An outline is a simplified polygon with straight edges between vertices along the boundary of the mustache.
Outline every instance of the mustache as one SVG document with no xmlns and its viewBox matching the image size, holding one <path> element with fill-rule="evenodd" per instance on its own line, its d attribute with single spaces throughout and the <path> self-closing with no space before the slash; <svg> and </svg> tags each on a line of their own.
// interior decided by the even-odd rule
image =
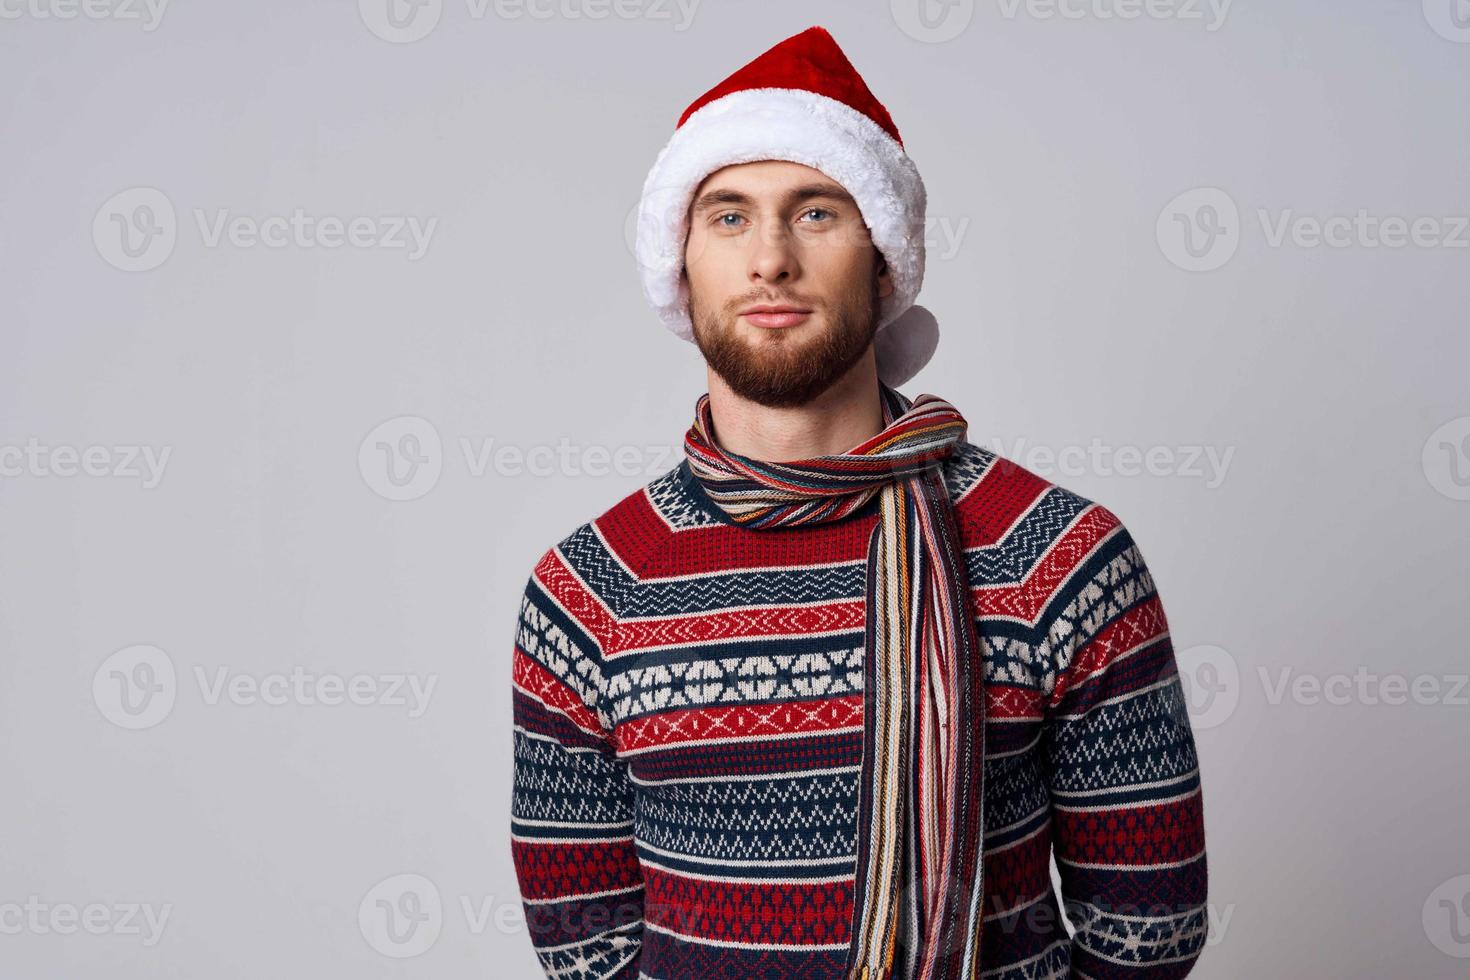
<svg viewBox="0 0 1470 980">
<path fill-rule="evenodd" d="M 814 310 L 819 308 L 820 304 L 798 296 L 773 296 L 766 294 L 758 294 L 740 298 L 728 304 L 730 309 L 737 312 L 753 305 L 782 305 Z"/>
</svg>

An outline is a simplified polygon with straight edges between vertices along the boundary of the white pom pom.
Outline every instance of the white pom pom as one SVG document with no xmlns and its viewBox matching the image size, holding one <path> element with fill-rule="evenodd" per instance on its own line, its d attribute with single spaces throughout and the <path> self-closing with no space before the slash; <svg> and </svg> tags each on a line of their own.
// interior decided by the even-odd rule
<svg viewBox="0 0 1470 980">
<path fill-rule="evenodd" d="M 936 318 L 925 308 L 916 304 L 911 306 L 901 315 L 878 330 L 874 339 L 874 347 L 880 380 L 891 387 L 897 387 L 907 382 L 927 364 L 937 349 L 939 338 L 939 330 Z"/>
</svg>

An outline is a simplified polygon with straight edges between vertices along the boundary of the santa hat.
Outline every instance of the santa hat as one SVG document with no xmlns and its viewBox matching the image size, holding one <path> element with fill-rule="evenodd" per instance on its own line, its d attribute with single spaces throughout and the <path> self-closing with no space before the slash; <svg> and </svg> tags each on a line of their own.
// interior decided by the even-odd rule
<svg viewBox="0 0 1470 980">
<path fill-rule="evenodd" d="M 924 276 L 926 191 L 916 167 L 905 151 L 897 127 L 827 30 L 814 26 L 773 46 L 687 106 L 647 176 L 638 210 L 636 250 L 644 293 L 667 327 L 685 340 L 694 341 L 683 271 L 687 212 L 696 188 L 707 175 L 728 165 L 763 160 L 791 161 L 815 168 L 844 187 L 856 201 L 872 241 L 888 264 L 894 290 L 881 298 L 875 347 L 880 378 L 893 387 L 905 383 L 927 363 L 937 346 L 938 326 L 931 313 L 914 303 Z"/>
</svg>

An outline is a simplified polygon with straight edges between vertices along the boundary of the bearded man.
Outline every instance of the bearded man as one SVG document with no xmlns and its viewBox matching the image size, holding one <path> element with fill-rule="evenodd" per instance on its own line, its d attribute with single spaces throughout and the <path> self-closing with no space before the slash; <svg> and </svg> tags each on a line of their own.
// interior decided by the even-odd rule
<svg viewBox="0 0 1470 980">
<path fill-rule="evenodd" d="M 925 191 L 891 118 L 826 31 L 816 26 L 778 44 L 691 103 L 647 177 L 636 246 L 646 295 L 665 324 L 703 353 L 709 390 L 697 400 L 680 463 L 565 536 L 536 562 L 522 596 L 512 659 L 514 766 L 511 844 L 532 942 L 547 976 L 559 980 L 753 978 L 791 980 L 1183 978 L 1205 946 L 1207 876 L 1199 766 L 1164 610 L 1137 543 L 1113 512 L 968 441 L 965 417 L 945 398 L 899 392 L 936 350 L 936 320 L 914 302 L 923 276 Z"/>
</svg>

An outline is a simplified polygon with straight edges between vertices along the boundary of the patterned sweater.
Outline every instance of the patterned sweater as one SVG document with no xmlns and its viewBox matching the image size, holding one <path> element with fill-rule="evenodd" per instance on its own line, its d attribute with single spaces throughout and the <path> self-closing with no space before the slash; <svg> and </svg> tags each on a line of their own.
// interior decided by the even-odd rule
<svg viewBox="0 0 1470 980">
<path fill-rule="evenodd" d="M 850 946 L 862 738 L 865 557 L 878 516 L 877 500 L 836 523 L 784 529 L 738 528 L 713 504 L 683 461 L 549 548 L 534 567 L 521 600 L 512 671 L 514 762 L 511 847 L 532 941 L 546 976 L 560 980 L 839 979 Z M 1187 975 L 1205 944 L 1207 879 L 1201 790 L 1195 747 L 1163 607 L 1138 546 L 1115 514 L 975 444 L 963 442 L 944 470 L 965 552 L 973 611 L 984 651 L 986 700 L 983 972 L 987 980 L 1175 978 Z M 1053 888 L 1049 858 L 1055 854 L 1062 895 Z"/>
</svg>

